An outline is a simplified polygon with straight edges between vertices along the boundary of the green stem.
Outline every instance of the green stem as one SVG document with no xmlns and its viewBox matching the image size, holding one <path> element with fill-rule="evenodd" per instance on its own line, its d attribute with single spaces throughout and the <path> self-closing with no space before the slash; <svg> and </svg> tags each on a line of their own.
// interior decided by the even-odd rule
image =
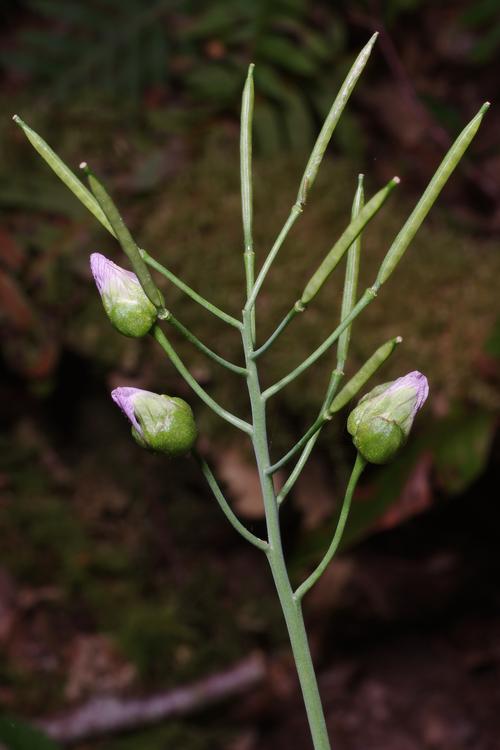
<svg viewBox="0 0 500 750">
<path fill-rule="evenodd" d="M 234 364 L 219 355 L 208 347 L 188 329 L 169 311 L 167 316 L 164 319 L 168 322 L 191 343 L 202 352 L 211 359 L 227 369 L 237 374 L 246 376 L 247 372 L 245 368 Z"/>
<path fill-rule="evenodd" d="M 248 299 L 245 308 L 247 310 L 252 310 L 255 304 L 257 296 L 270 268 L 276 257 L 288 234 L 298 217 L 302 211 L 302 207 L 296 203 L 291 210 L 289 216 L 268 255 L 258 275 L 253 287 L 252 293 Z"/>
<path fill-rule="evenodd" d="M 177 354 L 167 338 L 161 329 L 158 325 L 154 325 L 151 332 L 154 338 L 164 350 L 172 363 L 179 373 L 193 390 L 214 412 L 234 426 L 246 433 L 252 436 L 252 426 L 248 423 L 229 412 L 222 407 L 211 397 L 206 392 L 197 382 L 187 369 Z"/>
<path fill-rule="evenodd" d="M 226 313 L 207 300 L 179 278 L 168 269 L 159 263 L 153 258 L 142 248 L 140 252 L 145 262 L 165 277 L 178 288 L 197 303 L 212 314 L 228 324 L 240 330 L 242 327 L 242 322 Z"/>
<path fill-rule="evenodd" d="M 319 431 L 317 431 L 309 440 L 305 446 L 293 470 L 278 494 L 277 499 L 279 506 L 283 502 L 293 487 L 301 473 L 319 437 Z M 336 393 L 339 385 L 344 373 L 340 370 L 335 369 L 332 373 L 326 395 L 321 408 L 320 413 L 324 412 L 328 408 Z"/>
<path fill-rule="evenodd" d="M 277 500 L 272 479 L 267 473 L 270 463 L 268 446 L 265 404 L 261 392 L 256 364 L 252 357 L 253 351 L 250 313 L 246 310 L 243 317 L 243 341 L 248 372 L 247 383 L 252 412 L 253 424 L 252 440 L 260 481 L 265 511 L 269 545 L 267 555 L 287 628 L 299 678 L 315 750 L 331 750 L 320 697 L 304 624 L 300 603 L 294 596 L 290 582 L 283 553 Z"/>
<path fill-rule="evenodd" d="M 337 525 L 336 530 L 331 543 L 325 555 L 320 563 L 307 579 L 305 580 L 297 590 L 295 594 L 296 599 L 300 601 L 303 597 L 312 587 L 324 572 L 334 556 L 342 539 L 351 504 L 353 494 L 360 476 L 366 465 L 365 459 L 358 453 L 349 481 Z"/>
<path fill-rule="evenodd" d="M 222 492 L 210 468 L 205 460 L 195 451 L 193 454 L 199 464 L 203 474 L 219 505 L 225 515 L 231 524 L 239 534 L 249 542 L 258 548 L 264 551 L 268 550 L 268 543 L 264 540 L 258 537 L 248 530 L 239 520 L 229 505 Z"/>
<path fill-rule="evenodd" d="M 356 297 L 361 246 L 361 234 L 359 234 L 348 250 L 343 295 L 341 309 L 341 322 L 347 317 L 354 306 Z M 328 410 L 332 403 L 344 374 L 344 369 L 347 358 L 350 341 L 351 326 L 347 326 L 339 336 L 337 350 L 337 361 L 336 366 L 331 375 L 326 395 L 320 410 L 320 415 Z M 278 504 L 282 503 L 294 485 L 301 473 L 320 435 L 320 430 L 314 432 L 307 442 L 293 470 L 278 495 Z M 357 188 L 354 197 L 351 216 L 352 221 L 358 216 L 364 205 L 364 174 L 359 174 Z"/>
<path fill-rule="evenodd" d="M 317 419 L 293 447 L 280 459 L 268 469 L 268 474 L 273 474 L 281 468 L 293 458 L 293 456 L 303 448 L 315 434 L 319 432 L 322 428 L 331 418 L 328 414 L 321 412 Z"/>
<path fill-rule="evenodd" d="M 279 381 L 267 389 L 262 395 L 266 400 L 275 394 L 280 390 L 291 382 L 309 367 L 313 364 L 333 345 L 340 335 L 375 297 L 377 293 L 377 289 L 375 285 L 366 290 L 351 312 L 330 335 L 311 355 L 292 371 Z"/>
<path fill-rule="evenodd" d="M 262 355 L 269 348 L 285 329 L 298 313 L 303 312 L 304 308 L 300 303 L 296 303 L 287 314 L 275 330 L 261 347 L 253 352 L 253 359 L 256 359 Z"/>
</svg>

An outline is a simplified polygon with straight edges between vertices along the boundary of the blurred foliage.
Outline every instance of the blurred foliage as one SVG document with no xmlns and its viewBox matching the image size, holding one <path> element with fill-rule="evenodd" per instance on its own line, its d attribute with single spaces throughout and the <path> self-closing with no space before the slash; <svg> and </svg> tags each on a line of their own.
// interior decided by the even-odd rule
<svg viewBox="0 0 500 750">
<path fill-rule="evenodd" d="M 196 109 L 196 113 L 237 112 L 243 77 L 250 60 L 256 63 L 256 89 L 267 102 L 256 128 L 262 130 L 266 119 L 272 113 L 291 138 L 304 138 L 299 129 L 315 123 L 315 117 L 323 115 L 330 93 L 347 66 L 349 20 L 370 19 L 391 29 L 400 20 L 433 6 L 429 0 L 391 0 L 378 5 L 369 0 L 341 1 L 334 7 L 324 0 L 312 4 L 302 0 L 232 0 L 229 4 L 223 0 L 157 0 L 146 5 L 140 0 L 92 0 L 60 3 L 55 0 L 25 0 L 1 9 L 7 22 L 24 11 L 23 20 L 0 55 L 0 60 L 7 75 L 27 79 L 37 98 L 37 105 L 60 106 L 75 98 L 102 99 L 132 111 L 146 102 L 167 97 L 170 105 Z M 464 0 L 451 9 L 451 26 L 469 35 L 463 51 L 463 64 L 488 64 L 500 48 L 500 11 L 496 0 Z"/>
<path fill-rule="evenodd" d="M 8 750 L 58 750 L 59 746 L 50 740 L 43 734 L 26 723 L 15 718 L 7 717 L 0 717 L 0 743 Z"/>
<path fill-rule="evenodd" d="M 90 0 L 85 3 L 27 0 L 25 5 L 32 15 L 32 22 L 23 24 L 15 37 L 15 43 L 3 51 L 0 58 L 9 74 L 27 79 L 31 89 L 36 91 L 36 107 L 59 107 L 75 100 L 75 91 L 80 102 L 88 98 L 117 106 L 132 114 L 144 104 L 168 103 L 170 111 L 166 127 L 177 129 L 204 116 L 227 112 L 237 115 L 243 80 L 250 60 L 257 64 L 255 79 L 256 89 L 262 100 L 256 113 L 256 141 L 266 149 L 287 141 L 294 146 L 310 143 L 317 123 L 330 103 L 331 94 L 345 72 L 348 61 L 345 24 L 327 2 L 310 4 L 300 0 L 215 1 L 207 4 L 198 0 L 162 0 L 145 5 L 141 0 Z"/>
<path fill-rule="evenodd" d="M 141 750 L 160 750 L 171 748 L 182 748 L 182 750 L 211 750 L 225 746 L 231 736 L 231 729 L 212 728 L 208 723 L 202 724 L 199 719 L 195 722 L 182 722 L 170 721 L 164 725 L 136 732 L 95 743 L 92 747 L 96 750 Z"/>
<path fill-rule="evenodd" d="M 500 49 L 500 7 L 497 0 L 476 0 L 467 5 L 460 17 L 461 25 L 473 34 L 473 40 L 468 53 L 468 62 L 481 66 L 489 64 L 498 53 Z"/>
</svg>

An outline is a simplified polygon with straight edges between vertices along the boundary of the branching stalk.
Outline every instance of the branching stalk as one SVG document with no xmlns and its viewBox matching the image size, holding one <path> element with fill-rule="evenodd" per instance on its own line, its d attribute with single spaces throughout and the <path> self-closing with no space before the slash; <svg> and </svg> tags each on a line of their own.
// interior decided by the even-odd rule
<svg viewBox="0 0 500 750">
<path fill-rule="evenodd" d="M 355 303 L 356 298 L 361 247 L 361 234 L 359 234 L 348 250 L 347 260 L 341 309 L 341 322 L 349 315 Z M 344 369 L 347 358 L 350 340 L 351 326 L 348 326 L 339 337 L 337 351 L 337 364 L 331 375 L 326 394 L 319 414 L 326 412 L 336 394 L 344 374 Z M 279 493 L 277 498 L 279 506 L 285 500 L 301 473 L 319 437 L 320 432 L 316 431 L 310 438 L 304 447 L 296 464 Z M 351 218 L 353 221 L 362 209 L 364 204 L 364 177 L 361 173 L 358 177 L 358 183 L 353 202 Z"/>
<path fill-rule="evenodd" d="M 189 372 L 177 354 L 167 338 L 159 326 L 155 325 L 152 329 L 152 334 L 155 339 L 163 349 L 176 369 L 196 394 L 220 417 L 249 435 L 253 433 L 252 426 L 248 423 L 229 412 L 218 404 L 199 384 Z"/>
<path fill-rule="evenodd" d="M 395 337 L 379 347 L 342 389 L 332 401 L 329 390 L 326 401 L 330 402 L 323 408 L 315 421 L 298 442 L 277 462 L 270 467 L 268 473 L 273 474 L 283 466 L 300 450 L 307 444 L 312 437 L 322 429 L 335 413 L 341 410 L 363 387 L 385 362 L 392 353 L 397 345 L 402 341 L 401 337 Z M 338 369 L 334 373 L 339 373 Z"/>
<path fill-rule="evenodd" d="M 277 496 L 278 505 L 281 505 L 288 495 L 295 484 L 308 460 L 309 457 L 316 443 L 320 432 L 316 432 L 309 440 L 303 449 L 301 454 L 292 471 Z M 326 395 L 320 410 L 320 413 L 324 412 L 330 403 L 335 394 L 343 375 L 343 371 L 334 370 L 331 375 Z"/>
<path fill-rule="evenodd" d="M 295 317 L 297 315 L 305 309 L 300 303 L 296 303 L 287 314 L 275 330 L 261 347 L 254 351 L 253 355 L 253 359 L 257 359 L 268 350 L 289 324 Z"/>
<path fill-rule="evenodd" d="M 337 340 L 341 334 L 376 296 L 377 291 L 374 287 L 370 287 L 364 293 L 351 312 L 330 335 L 311 355 L 292 371 L 272 386 L 267 389 L 263 394 L 263 398 L 268 399 L 274 395 L 300 375 L 320 358 Z"/>
<path fill-rule="evenodd" d="M 203 353 L 218 364 L 235 373 L 241 375 L 246 376 L 247 370 L 243 367 L 237 365 L 227 360 L 219 355 L 207 346 L 199 339 L 187 328 L 169 311 L 164 318 L 169 323 L 191 343 Z"/>
<path fill-rule="evenodd" d="M 289 374 L 265 391 L 263 395 L 266 399 L 273 395 L 295 379 L 318 359 L 337 340 L 340 335 L 375 297 L 378 291 L 395 269 L 445 184 L 470 144 L 480 125 L 483 117 L 490 104 L 486 102 L 475 117 L 464 129 L 458 137 L 446 155 L 417 205 L 389 249 L 382 263 L 375 283 L 367 289 L 350 313 L 336 330 L 305 360 Z"/>
<path fill-rule="evenodd" d="M 346 492 L 339 517 L 335 533 L 331 543 L 325 555 L 322 560 L 313 572 L 301 585 L 295 593 L 295 597 L 299 602 L 318 580 L 326 569 L 333 558 L 338 548 L 342 538 L 349 513 L 353 494 L 358 481 L 367 463 L 358 452 Z"/>
<path fill-rule="evenodd" d="M 194 301 L 203 307 L 213 315 L 228 324 L 241 331 L 242 323 L 219 308 L 207 300 L 176 276 L 168 269 L 162 265 L 148 254 L 145 250 L 141 249 L 140 253 L 146 263 L 164 276 Z"/>
<path fill-rule="evenodd" d="M 374 217 L 382 207 L 395 186 L 399 184 L 399 178 L 395 177 L 365 205 L 360 206 L 359 210 L 351 217 L 351 221 L 340 237 L 335 243 L 320 265 L 308 281 L 300 298 L 294 305 L 275 331 L 256 353 L 255 357 L 266 351 L 298 312 L 303 312 L 315 297 L 339 263 L 346 252 L 353 244 L 366 226 Z"/>
<path fill-rule="evenodd" d="M 256 364 L 252 357 L 253 350 L 250 313 L 246 311 L 243 318 L 243 330 L 242 335 L 248 372 L 247 383 L 252 412 L 253 432 L 252 439 L 264 504 L 269 545 L 267 556 L 284 616 L 301 687 L 315 750 L 331 750 L 318 687 L 299 601 L 294 597 L 288 574 L 283 552 L 277 501 L 272 480 L 267 471 L 270 464 L 266 422 L 265 405 L 261 392 Z"/>
<path fill-rule="evenodd" d="M 202 472 L 211 490 L 221 509 L 235 530 L 246 540 L 261 550 L 267 552 L 269 546 L 266 541 L 258 537 L 251 532 L 244 526 L 230 507 L 215 478 L 208 464 L 197 452 L 192 452 L 200 467 Z"/>
</svg>

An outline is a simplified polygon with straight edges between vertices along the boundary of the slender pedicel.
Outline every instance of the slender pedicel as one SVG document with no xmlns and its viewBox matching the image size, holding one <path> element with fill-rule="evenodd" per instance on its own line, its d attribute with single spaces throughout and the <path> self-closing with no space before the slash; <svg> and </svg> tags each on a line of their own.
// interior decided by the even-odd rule
<svg viewBox="0 0 500 750">
<path fill-rule="evenodd" d="M 217 414 L 223 419 L 249 435 L 252 435 L 253 431 L 252 425 L 241 419 L 218 404 L 199 384 L 186 367 L 178 355 L 168 339 L 159 326 L 156 323 L 153 327 L 151 332 L 153 336 L 163 349 L 176 369 L 179 373 L 198 396 Z"/>
</svg>

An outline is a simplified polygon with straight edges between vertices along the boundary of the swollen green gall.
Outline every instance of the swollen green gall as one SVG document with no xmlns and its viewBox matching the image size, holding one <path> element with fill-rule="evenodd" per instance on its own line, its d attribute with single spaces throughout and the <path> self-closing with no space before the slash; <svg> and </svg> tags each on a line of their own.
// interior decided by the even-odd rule
<svg viewBox="0 0 500 750">
<path fill-rule="evenodd" d="M 163 395 L 131 387 L 119 387 L 112 391 L 111 397 L 129 419 L 132 425 L 132 434 L 138 444 L 153 451 L 163 453 L 171 457 L 185 455 L 193 446 L 197 437 L 197 431 L 192 411 L 189 405 L 180 398 Z"/>
<path fill-rule="evenodd" d="M 377 464 L 384 464 L 391 460 L 400 448 L 406 443 L 416 414 L 427 398 L 429 390 L 427 378 L 420 372 L 414 371 L 394 381 L 377 386 L 362 398 L 357 406 L 349 415 L 347 428 L 359 453 L 366 461 Z"/>
<path fill-rule="evenodd" d="M 143 290 L 136 275 L 120 267 L 100 253 L 93 253 L 90 258 L 91 270 L 106 312 L 114 328 L 127 337 L 141 337 L 148 333 L 157 317 L 157 310 Z"/>
</svg>

